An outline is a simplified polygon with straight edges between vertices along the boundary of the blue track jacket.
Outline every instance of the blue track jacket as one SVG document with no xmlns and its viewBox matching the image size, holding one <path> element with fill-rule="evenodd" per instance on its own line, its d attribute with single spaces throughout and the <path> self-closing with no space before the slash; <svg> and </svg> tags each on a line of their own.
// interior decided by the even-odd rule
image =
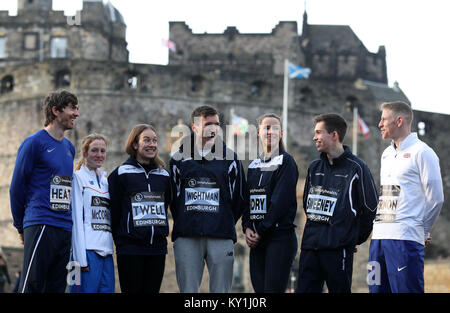
<svg viewBox="0 0 450 313">
<path fill-rule="evenodd" d="M 19 148 L 10 188 L 10 202 L 14 225 L 21 234 L 27 226 L 42 224 L 57 227 L 72 232 L 72 215 L 70 206 L 71 198 L 71 189 L 75 151 L 73 144 L 65 137 L 60 141 L 53 138 L 46 130 L 42 129 L 25 139 Z"/>
</svg>

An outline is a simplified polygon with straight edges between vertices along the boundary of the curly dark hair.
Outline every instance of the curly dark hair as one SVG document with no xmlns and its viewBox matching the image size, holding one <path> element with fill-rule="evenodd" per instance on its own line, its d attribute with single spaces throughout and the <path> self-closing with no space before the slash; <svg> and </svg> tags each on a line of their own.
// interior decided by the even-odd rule
<svg viewBox="0 0 450 313">
<path fill-rule="evenodd" d="M 78 105 L 78 101 L 77 97 L 73 94 L 65 90 L 60 90 L 62 91 L 57 91 L 53 92 L 46 96 L 43 103 L 43 109 L 45 117 L 45 122 L 44 126 L 48 125 L 57 117 L 52 113 L 52 108 L 55 107 L 61 113 L 69 104 L 73 106 Z"/>
</svg>

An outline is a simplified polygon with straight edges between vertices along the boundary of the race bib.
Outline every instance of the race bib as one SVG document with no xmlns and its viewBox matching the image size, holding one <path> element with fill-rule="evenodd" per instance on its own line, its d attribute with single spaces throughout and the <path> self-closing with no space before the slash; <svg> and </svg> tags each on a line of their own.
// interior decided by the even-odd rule
<svg viewBox="0 0 450 313">
<path fill-rule="evenodd" d="M 307 206 L 306 211 L 308 220 L 321 223 L 327 224 L 331 224 L 331 219 L 334 213 L 339 191 L 331 188 L 320 186 L 312 186 L 309 191 L 307 201 Z"/>
<path fill-rule="evenodd" d="M 133 223 L 135 227 L 158 226 L 167 226 L 166 212 L 165 208 L 164 197 L 164 192 L 140 192 L 132 195 L 132 207 Z"/>
<path fill-rule="evenodd" d="M 219 212 L 220 194 L 220 190 L 218 184 L 214 179 L 205 177 L 201 177 L 199 178 L 191 178 L 187 180 L 185 191 L 185 211 L 188 212 L 195 211 L 200 212 L 217 213 Z"/>
<path fill-rule="evenodd" d="M 395 222 L 397 208 L 401 190 L 400 186 L 396 185 L 382 185 L 381 188 L 378 206 L 377 209 L 377 213 L 375 218 L 375 222 L 379 222 L 390 223 Z"/>
<path fill-rule="evenodd" d="M 257 187 L 259 188 L 254 188 L 250 189 L 250 219 L 253 220 L 263 220 L 267 211 L 267 204 L 266 191 L 264 187 Z"/>
<path fill-rule="evenodd" d="M 110 202 L 111 201 L 107 198 L 96 196 L 92 196 L 91 201 L 91 214 L 92 212 L 91 223 L 92 229 L 95 231 L 104 231 L 111 232 L 111 215 L 109 207 Z"/>
<path fill-rule="evenodd" d="M 50 208 L 55 211 L 61 211 L 66 212 L 70 210 L 71 196 L 71 189 L 72 178 L 68 176 L 60 175 L 55 175 L 51 178 L 50 185 Z"/>
</svg>

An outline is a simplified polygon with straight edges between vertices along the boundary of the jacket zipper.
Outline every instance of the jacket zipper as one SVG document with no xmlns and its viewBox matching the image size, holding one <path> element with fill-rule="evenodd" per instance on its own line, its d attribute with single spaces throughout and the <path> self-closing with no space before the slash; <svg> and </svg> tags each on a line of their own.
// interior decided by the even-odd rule
<svg viewBox="0 0 450 313">
<path fill-rule="evenodd" d="M 148 187 L 148 191 L 151 192 L 151 188 L 149 182 L 148 183 L 149 176 L 151 171 L 149 171 L 148 175 L 147 173 L 143 167 L 138 163 L 138 164 L 144 171 L 144 173 L 147 179 Z M 152 225 L 152 231 L 150 241 L 150 245 L 154 244 L 153 243 L 154 233 L 154 225 Z"/>
<path fill-rule="evenodd" d="M 152 225 L 152 232 L 150 241 L 150 245 L 154 244 L 153 243 L 154 233 L 154 225 Z M 149 182 L 148 185 L 148 191 L 151 192 L 151 188 Z M 148 175 L 147 178 L 148 180 Z"/>
<path fill-rule="evenodd" d="M 260 178 L 259 180 L 258 187 L 262 186 L 261 185 L 262 178 L 263 176 L 263 172 L 261 172 Z M 255 232 L 257 232 L 256 229 L 255 223 L 253 220 L 253 227 Z"/>
</svg>

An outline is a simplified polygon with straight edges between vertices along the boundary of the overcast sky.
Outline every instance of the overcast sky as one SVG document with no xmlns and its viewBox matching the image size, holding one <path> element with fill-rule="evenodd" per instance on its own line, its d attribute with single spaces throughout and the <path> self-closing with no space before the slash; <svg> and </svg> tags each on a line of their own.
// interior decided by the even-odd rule
<svg viewBox="0 0 450 313">
<path fill-rule="evenodd" d="M 450 72 L 450 42 L 449 38 L 450 24 L 450 0 L 307 0 L 308 24 L 349 25 L 370 52 L 377 52 L 380 45 L 385 45 L 387 56 L 388 83 L 391 87 L 396 80 L 412 104 L 413 109 L 450 114 L 449 78 Z M 185 21 L 195 33 L 221 33 L 229 26 L 236 26 L 240 33 L 269 33 L 281 21 L 296 21 L 300 32 L 305 4 L 304 0 L 111 0 L 112 4 L 121 12 L 127 25 L 127 39 L 131 63 L 168 64 L 168 51 L 160 42 L 168 37 L 169 21 Z M 76 10 L 82 10 L 82 0 L 53 0 L 53 10 L 65 10 L 66 15 L 75 15 Z M 15 15 L 17 10 L 17 0 L 0 0 L 0 10 L 10 10 L 10 14 Z"/>
</svg>

